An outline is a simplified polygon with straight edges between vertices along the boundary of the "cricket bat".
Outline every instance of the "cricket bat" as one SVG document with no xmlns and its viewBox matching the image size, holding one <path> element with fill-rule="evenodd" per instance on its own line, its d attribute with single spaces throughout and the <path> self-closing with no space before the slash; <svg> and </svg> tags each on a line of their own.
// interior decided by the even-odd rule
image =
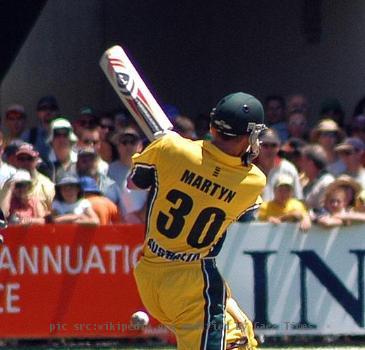
<svg viewBox="0 0 365 350">
<path fill-rule="evenodd" d="M 173 129 L 173 126 L 149 90 L 136 70 L 123 49 L 119 46 L 114 46 L 104 52 L 100 60 L 100 65 L 115 91 L 149 140 L 151 141 L 163 135 L 169 130 Z"/>
</svg>

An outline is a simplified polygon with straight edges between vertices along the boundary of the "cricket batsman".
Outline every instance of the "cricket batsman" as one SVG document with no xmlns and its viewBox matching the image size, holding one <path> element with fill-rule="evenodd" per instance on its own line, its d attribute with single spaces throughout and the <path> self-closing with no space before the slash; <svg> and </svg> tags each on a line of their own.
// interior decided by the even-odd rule
<svg viewBox="0 0 365 350">
<path fill-rule="evenodd" d="M 221 99 L 211 113 L 211 128 L 212 140 L 190 141 L 173 132 L 169 132 L 155 140 L 141 153 L 133 156 L 133 167 L 128 180 L 128 188 L 149 189 L 146 229 L 146 233 L 142 256 L 134 271 L 137 285 L 142 301 L 150 314 L 175 332 L 179 350 L 220 350 L 228 348 L 250 349 L 256 345 L 251 329 L 251 335 L 246 335 L 246 343 L 237 341 L 240 337 L 235 328 L 232 342 L 229 338 L 231 333 L 226 330 L 226 321 L 231 322 L 239 312 L 231 298 L 227 298 L 227 287 L 216 266 L 215 257 L 221 248 L 228 226 L 246 213 L 257 208 L 260 201 L 260 195 L 265 185 L 265 176 L 251 161 L 259 152 L 258 133 L 265 128 L 263 106 L 256 98 L 246 93 L 239 92 L 228 95 Z"/>
</svg>

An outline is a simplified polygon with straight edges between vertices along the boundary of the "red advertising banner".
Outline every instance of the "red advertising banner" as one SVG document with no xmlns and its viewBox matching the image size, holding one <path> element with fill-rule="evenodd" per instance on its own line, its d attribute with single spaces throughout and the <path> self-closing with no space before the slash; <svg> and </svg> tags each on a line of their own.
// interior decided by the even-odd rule
<svg viewBox="0 0 365 350">
<path fill-rule="evenodd" d="M 113 337 L 156 336 L 166 340 L 169 336 L 168 331 L 153 320 L 151 326 L 140 331 L 130 323 L 131 314 L 139 310 L 145 310 L 139 298 L 133 276 L 133 269 L 141 252 L 144 232 L 144 225 L 83 226 L 79 225 L 42 225 L 44 226 L 10 227 L 2 232 L 5 239 L 4 243 L 0 248 L 0 338 L 12 338 L 91 337 L 96 338 Z"/>
</svg>

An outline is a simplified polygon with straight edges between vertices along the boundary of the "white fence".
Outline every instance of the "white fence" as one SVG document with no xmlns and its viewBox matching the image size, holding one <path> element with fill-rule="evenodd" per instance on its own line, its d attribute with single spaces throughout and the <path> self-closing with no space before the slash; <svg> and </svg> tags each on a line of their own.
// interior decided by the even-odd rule
<svg viewBox="0 0 365 350">
<path fill-rule="evenodd" d="M 276 226 L 270 224 L 252 223 L 250 224 L 236 224 L 229 230 L 222 250 L 217 259 L 220 270 L 230 286 L 235 298 L 253 320 L 258 334 L 277 335 L 310 334 L 316 335 L 329 334 L 365 334 L 364 313 L 364 268 L 365 246 L 365 225 L 356 225 L 328 230 L 321 229 L 315 226 L 307 233 L 300 232 L 295 224 L 284 224 Z"/>
</svg>

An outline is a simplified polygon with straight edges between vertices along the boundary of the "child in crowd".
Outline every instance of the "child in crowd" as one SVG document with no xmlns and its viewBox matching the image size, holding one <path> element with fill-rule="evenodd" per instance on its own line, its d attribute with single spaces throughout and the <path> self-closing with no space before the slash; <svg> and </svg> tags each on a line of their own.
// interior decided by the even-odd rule
<svg viewBox="0 0 365 350">
<path fill-rule="evenodd" d="M 55 198 L 52 204 L 52 212 L 53 222 L 58 223 L 68 223 L 91 224 L 99 224 L 99 219 L 88 200 L 84 198 L 79 179 L 72 175 L 65 175 L 57 182 Z"/>
<path fill-rule="evenodd" d="M 299 226 L 301 230 L 306 231 L 310 229 L 311 225 L 311 221 L 306 208 L 302 202 L 294 197 L 293 192 L 294 180 L 290 175 L 283 174 L 278 177 L 274 187 L 274 199 L 263 203 L 258 212 L 258 219 L 262 221 L 268 221 L 272 223 L 277 224 L 284 222 L 299 222 Z"/>
<path fill-rule="evenodd" d="M 30 173 L 25 170 L 18 170 L 9 180 L 7 180 L 4 185 L 4 192 L 0 202 L 0 206 L 5 216 L 10 224 L 30 225 L 31 224 L 44 224 L 46 213 L 37 196 L 31 195 L 32 181 Z"/>
<path fill-rule="evenodd" d="M 365 213 L 361 212 L 360 203 L 361 199 L 359 195 L 361 187 L 353 180 L 347 178 L 347 177 L 342 176 L 329 185 L 325 193 L 324 200 L 324 204 L 322 210 L 312 219 L 317 223 L 325 227 L 332 227 L 351 224 L 353 222 L 365 222 Z M 359 204 L 359 208 L 354 207 L 356 200 Z"/>
</svg>

